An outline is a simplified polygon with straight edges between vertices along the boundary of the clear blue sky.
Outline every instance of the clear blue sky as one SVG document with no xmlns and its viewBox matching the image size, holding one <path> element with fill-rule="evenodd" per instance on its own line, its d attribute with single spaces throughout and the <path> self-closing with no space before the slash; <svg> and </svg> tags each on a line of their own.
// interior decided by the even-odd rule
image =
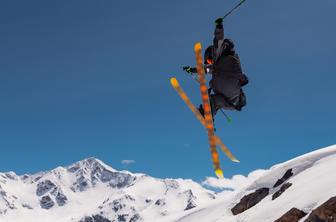
<svg viewBox="0 0 336 222">
<path fill-rule="evenodd" d="M 225 0 L 201 1 L 197 0 L 143 1 L 78 1 L 66 0 L 53 1 L 39 0 L 31 1 L 0 1 L 0 154 L 0 172 L 12 170 L 20 174 L 46 170 L 93 156 L 118 169 L 124 168 L 120 161 L 124 159 L 136 160 L 126 169 L 136 172 L 142 172 L 158 177 L 180 177 L 200 180 L 207 176 L 214 176 L 209 152 L 206 132 L 170 86 L 169 77 L 176 76 L 195 104 L 200 102 L 199 88 L 192 79 L 181 71 L 181 66 L 195 63 L 193 48 L 194 42 L 201 41 L 205 47 L 212 42 L 213 21 L 227 12 L 237 2 Z M 222 165 L 226 176 L 245 174 L 257 168 L 264 168 L 315 149 L 336 143 L 335 63 L 336 57 L 335 0 L 320 1 L 306 0 L 259 1 L 247 0 L 246 4 L 225 21 L 225 34 L 234 40 L 245 72 L 250 77 L 250 83 L 247 87 L 248 107 L 241 113 L 229 112 L 234 121 L 229 126 L 219 114 L 216 120 L 218 134 L 240 160 L 240 164 L 231 163 L 221 154 Z"/>
</svg>

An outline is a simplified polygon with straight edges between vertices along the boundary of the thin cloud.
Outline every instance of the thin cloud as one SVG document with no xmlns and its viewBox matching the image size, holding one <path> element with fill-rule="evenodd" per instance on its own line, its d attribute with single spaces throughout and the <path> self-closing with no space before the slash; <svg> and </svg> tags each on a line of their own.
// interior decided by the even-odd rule
<svg viewBox="0 0 336 222">
<path fill-rule="evenodd" d="M 135 162 L 135 160 L 123 160 L 120 162 L 124 165 L 128 165 L 136 163 Z"/>
</svg>

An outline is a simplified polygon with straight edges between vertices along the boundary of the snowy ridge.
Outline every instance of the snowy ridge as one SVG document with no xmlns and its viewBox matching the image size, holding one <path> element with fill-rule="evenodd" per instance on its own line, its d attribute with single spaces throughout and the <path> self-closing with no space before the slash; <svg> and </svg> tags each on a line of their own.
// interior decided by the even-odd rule
<svg viewBox="0 0 336 222">
<path fill-rule="evenodd" d="M 211 204 L 197 212 L 186 215 L 175 221 L 187 222 L 200 220 L 199 221 L 251 222 L 270 222 L 275 221 L 287 212 L 292 208 L 297 208 L 308 214 L 299 221 L 304 221 L 312 210 L 322 204 L 330 198 L 336 196 L 336 178 L 333 171 L 336 167 L 336 145 L 315 151 L 293 159 L 281 164 L 278 164 L 261 174 L 262 175 L 245 188 L 241 190 L 229 192 L 227 191 Z M 269 194 L 253 207 L 237 215 L 233 215 L 231 209 L 245 196 L 261 188 L 269 188 Z M 278 191 L 280 186 L 274 187 L 277 181 L 291 168 L 292 175 L 283 183 L 291 183 L 290 187 L 277 198 L 272 201 L 272 196 Z M 336 221 L 334 217 L 332 221 Z"/>
<path fill-rule="evenodd" d="M 0 173 L 0 222 L 35 222 L 46 221 L 69 222 L 134 222 L 141 221 L 152 222 L 156 221 L 169 222 L 193 222 L 197 221 L 212 222 L 218 221 L 233 222 L 273 222 L 282 217 L 287 217 L 287 221 L 313 222 L 318 220 L 308 220 L 312 211 L 336 195 L 336 178 L 332 172 L 336 167 L 336 145 L 325 148 L 315 151 L 274 166 L 267 170 L 260 170 L 250 173 L 249 177 L 237 176 L 233 177 L 234 182 L 243 181 L 241 186 L 232 186 L 230 179 L 218 180 L 218 184 L 222 183 L 222 187 L 239 188 L 234 190 L 226 190 L 217 194 L 188 179 L 162 179 L 154 178 L 144 174 L 136 174 L 126 171 L 118 171 L 94 158 L 89 158 L 78 162 L 66 167 L 58 167 L 53 170 L 30 175 L 17 176 L 14 172 Z M 288 219 L 287 211 L 299 219 Z M 336 216 L 336 199 L 331 204 L 335 206 L 334 211 Z M 336 221 L 335 217 L 330 221 Z"/>
<path fill-rule="evenodd" d="M 320 160 L 326 157 L 336 154 L 336 146 L 332 146 L 315 151 L 306 154 L 280 164 L 275 165 L 268 170 L 268 173 L 266 173 L 256 181 L 248 188 L 246 189 L 251 190 L 252 190 L 262 186 L 273 186 L 272 182 L 273 184 L 272 178 L 279 178 L 285 173 L 287 169 L 292 169 L 294 175 L 297 175 L 309 168 L 311 167 Z"/>
</svg>

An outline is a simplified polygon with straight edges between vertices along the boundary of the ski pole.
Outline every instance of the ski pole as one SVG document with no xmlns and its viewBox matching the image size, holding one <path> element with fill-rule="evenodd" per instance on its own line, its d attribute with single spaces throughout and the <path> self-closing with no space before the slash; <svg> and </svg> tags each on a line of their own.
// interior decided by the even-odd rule
<svg viewBox="0 0 336 222">
<path fill-rule="evenodd" d="M 238 4 L 232 9 L 227 13 L 224 15 L 223 20 L 228 16 L 235 10 L 243 4 L 246 0 L 241 0 L 239 4 Z"/>
<path fill-rule="evenodd" d="M 232 118 L 227 115 L 222 109 L 220 109 L 222 113 L 226 118 L 229 124 L 230 123 L 232 122 Z"/>
<path fill-rule="evenodd" d="M 200 82 L 197 75 L 195 74 L 190 74 L 195 81 L 199 83 L 200 83 Z"/>
</svg>

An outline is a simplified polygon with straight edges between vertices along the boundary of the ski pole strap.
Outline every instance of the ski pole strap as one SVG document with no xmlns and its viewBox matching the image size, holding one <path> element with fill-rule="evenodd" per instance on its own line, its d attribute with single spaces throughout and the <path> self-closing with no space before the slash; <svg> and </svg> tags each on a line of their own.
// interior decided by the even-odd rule
<svg viewBox="0 0 336 222">
<path fill-rule="evenodd" d="M 246 0 L 241 0 L 239 4 L 236 5 L 236 6 L 223 16 L 223 20 L 227 17 L 235 10 L 243 4 Z"/>
</svg>

